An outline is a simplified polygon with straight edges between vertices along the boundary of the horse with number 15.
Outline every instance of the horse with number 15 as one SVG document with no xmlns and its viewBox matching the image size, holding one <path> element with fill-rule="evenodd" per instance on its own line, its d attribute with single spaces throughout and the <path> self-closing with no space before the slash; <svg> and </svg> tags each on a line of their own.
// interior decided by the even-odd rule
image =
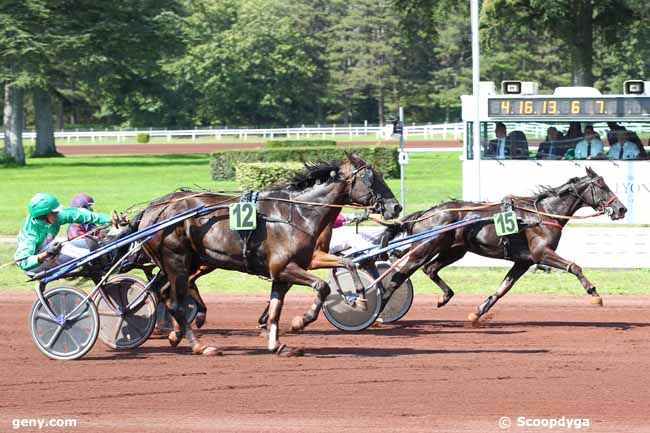
<svg viewBox="0 0 650 433">
<path fill-rule="evenodd" d="M 400 223 L 387 228 L 384 241 L 389 241 L 401 234 L 411 235 L 466 219 L 476 218 L 478 222 L 445 233 L 432 239 L 413 244 L 402 262 L 384 279 L 385 299 L 419 268 L 442 290 L 443 294 L 438 303 L 438 308 L 446 305 L 454 295 L 453 290 L 438 276 L 441 269 L 461 259 L 469 251 L 482 256 L 513 261 L 513 265 L 494 294 L 485 299 L 469 317 L 474 325 L 478 325 L 479 319 L 493 307 L 513 286 L 516 282 L 532 265 L 537 264 L 566 271 L 576 276 L 587 293 L 592 296 L 592 303 L 602 305 L 602 301 L 595 287 L 585 276 L 580 266 L 559 256 L 556 252 L 564 227 L 570 219 L 581 218 L 573 215 L 582 207 L 590 207 L 598 212 L 592 216 L 607 214 L 613 220 L 623 219 L 627 209 L 607 185 L 602 176 L 597 175 L 591 168 L 586 168 L 586 176 L 573 178 L 557 188 L 541 187 L 536 195 L 528 197 L 509 196 L 499 203 L 478 203 L 462 201 L 449 201 L 406 216 Z M 507 212 L 494 213 L 500 207 L 507 207 L 512 218 L 506 221 L 515 227 L 514 231 L 499 237 L 497 223 L 504 223 L 503 216 Z M 518 228 L 516 221 L 523 221 L 523 226 Z M 502 219 L 492 219 L 492 215 Z"/>
</svg>

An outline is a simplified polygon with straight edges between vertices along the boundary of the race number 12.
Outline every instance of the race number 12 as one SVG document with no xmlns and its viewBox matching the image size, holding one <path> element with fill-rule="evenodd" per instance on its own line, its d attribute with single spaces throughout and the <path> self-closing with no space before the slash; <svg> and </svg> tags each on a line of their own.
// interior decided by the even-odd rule
<svg viewBox="0 0 650 433">
<path fill-rule="evenodd" d="M 238 203 L 230 204 L 229 209 L 229 217 L 230 229 L 235 231 L 244 230 L 255 230 L 257 221 L 256 212 L 256 203 L 242 202 L 244 203 Z"/>
<path fill-rule="evenodd" d="M 518 232 L 518 226 L 517 219 L 516 215 L 514 211 L 510 211 L 497 214 L 494 216 L 494 220 L 495 228 L 497 236 L 505 236 L 513 234 Z"/>
</svg>

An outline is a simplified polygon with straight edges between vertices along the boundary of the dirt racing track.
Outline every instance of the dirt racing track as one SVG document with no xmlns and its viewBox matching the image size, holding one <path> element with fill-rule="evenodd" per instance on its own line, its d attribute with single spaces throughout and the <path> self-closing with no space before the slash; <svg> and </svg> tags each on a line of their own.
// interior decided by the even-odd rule
<svg viewBox="0 0 650 433">
<path fill-rule="evenodd" d="M 208 321 L 203 330 L 203 340 L 224 350 L 223 357 L 191 356 L 189 348 L 171 349 L 166 340 L 155 339 L 130 352 L 111 351 L 99 343 L 80 361 L 59 362 L 46 359 L 32 343 L 26 322 L 34 294 L 4 291 L 0 305 L 0 335 L 5 346 L 0 355 L 0 431 L 12 431 L 13 418 L 76 418 L 77 428 L 39 430 L 50 432 L 403 432 L 500 432 L 499 419 L 505 415 L 512 419 L 511 432 L 576 431 L 565 428 L 517 427 L 517 418 L 589 418 L 589 426 L 577 431 L 600 432 L 650 432 L 650 298 L 606 297 L 603 309 L 589 304 L 586 298 L 507 297 L 496 306 L 487 323 L 477 330 L 468 326 L 465 318 L 483 298 L 458 296 L 445 308 L 436 310 L 433 296 L 417 296 L 412 310 L 402 321 L 350 335 L 336 330 L 323 317 L 303 334 L 281 336 L 286 344 L 305 347 L 305 358 L 280 358 L 267 354 L 254 325 L 265 300 L 263 296 L 207 295 Z M 282 322 L 286 328 L 290 318 L 307 308 L 311 298 L 289 294 Z M 40 431 L 24 428 L 15 431 Z"/>
</svg>

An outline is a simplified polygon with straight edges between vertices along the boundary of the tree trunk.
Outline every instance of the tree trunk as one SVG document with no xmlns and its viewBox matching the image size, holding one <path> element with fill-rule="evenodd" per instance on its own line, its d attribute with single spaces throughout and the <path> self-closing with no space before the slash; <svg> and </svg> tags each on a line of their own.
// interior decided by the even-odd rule
<svg viewBox="0 0 650 433">
<path fill-rule="evenodd" d="M 573 86 L 593 86 L 594 80 L 592 67 L 594 51 L 593 48 L 593 0 L 575 0 L 573 3 L 573 8 L 575 15 L 575 40 L 572 51 L 573 80 Z"/>
<path fill-rule="evenodd" d="M 63 130 L 64 126 L 65 119 L 64 116 L 64 104 L 62 100 L 58 99 L 55 105 L 56 115 L 56 128 L 59 130 Z"/>
<path fill-rule="evenodd" d="M 4 111 L 4 137 L 5 153 L 20 165 L 25 165 L 25 154 L 22 141 L 23 121 L 23 90 L 13 85 L 5 84 Z"/>
<path fill-rule="evenodd" d="M 378 111 L 379 125 L 381 128 L 384 124 L 384 89 L 383 87 L 379 87 L 378 92 L 379 90 L 378 97 Z"/>
<path fill-rule="evenodd" d="M 36 143 L 34 156 L 39 157 L 57 155 L 54 136 L 54 125 L 51 102 L 51 96 L 47 90 L 38 88 L 34 90 L 35 127 L 36 133 Z"/>
</svg>

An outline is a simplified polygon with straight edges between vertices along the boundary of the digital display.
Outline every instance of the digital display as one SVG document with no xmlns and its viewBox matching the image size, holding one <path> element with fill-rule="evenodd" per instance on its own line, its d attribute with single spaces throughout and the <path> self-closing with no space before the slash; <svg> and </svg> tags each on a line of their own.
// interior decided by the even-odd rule
<svg viewBox="0 0 650 433">
<path fill-rule="evenodd" d="M 650 97 L 625 97 L 603 98 L 537 98 L 488 98 L 488 116 L 493 117 L 598 117 L 650 117 Z"/>
</svg>

